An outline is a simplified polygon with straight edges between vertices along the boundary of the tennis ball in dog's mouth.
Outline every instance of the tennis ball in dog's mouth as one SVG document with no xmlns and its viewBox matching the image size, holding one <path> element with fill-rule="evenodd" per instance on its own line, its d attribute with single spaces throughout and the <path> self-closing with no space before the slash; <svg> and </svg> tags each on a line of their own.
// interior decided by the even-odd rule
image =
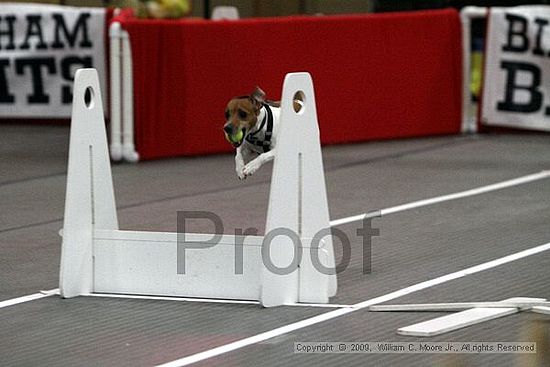
<svg viewBox="0 0 550 367">
<path fill-rule="evenodd" d="M 230 141 L 230 142 L 234 143 L 238 143 L 242 141 L 243 137 L 243 132 L 244 131 L 240 130 L 238 132 L 232 135 L 229 135 L 228 137 Z"/>
</svg>

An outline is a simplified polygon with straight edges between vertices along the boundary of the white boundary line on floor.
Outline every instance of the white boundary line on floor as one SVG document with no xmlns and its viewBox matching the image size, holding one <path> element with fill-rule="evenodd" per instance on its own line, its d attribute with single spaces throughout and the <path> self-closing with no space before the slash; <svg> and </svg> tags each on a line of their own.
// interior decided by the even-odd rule
<svg viewBox="0 0 550 367">
<path fill-rule="evenodd" d="M 265 332 L 211 349 L 188 356 L 183 358 L 159 365 L 156 367 L 181 367 L 202 361 L 258 343 L 276 337 L 310 326 L 342 316 L 358 310 L 364 309 L 372 305 L 385 302 L 422 290 L 453 280 L 486 270 L 533 255 L 545 251 L 550 250 L 550 243 L 539 246 L 522 251 L 452 273 L 430 280 L 426 281 L 371 299 L 360 302 L 348 308 L 342 308 L 287 325 Z"/>
<path fill-rule="evenodd" d="M 120 294 L 98 293 L 91 293 L 84 296 L 91 297 L 106 298 L 127 299 L 156 300 L 190 302 L 228 304 L 236 304 L 259 305 L 260 301 L 218 299 L 208 298 L 176 297 L 174 296 L 154 296 L 140 295 Z M 49 290 L 0 302 L 0 308 L 6 307 L 43 298 L 55 295 L 59 295 L 59 288 Z M 299 303 L 291 303 L 284 306 L 301 307 L 336 308 L 344 308 L 351 307 L 351 305 L 329 304 Z"/>
<path fill-rule="evenodd" d="M 481 194 L 502 189 L 520 185 L 538 180 L 544 179 L 550 177 L 550 170 L 546 170 L 538 173 L 520 177 L 513 179 L 460 192 L 422 200 L 379 210 L 330 221 L 331 227 L 354 222 L 369 218 L 383 216 L 403 211 L 444 202 Z"/>
<path fill-rule="evenodd" d="M 418 201 L 400 205 L 371 212 L 339 219 L 330 222 L 331 227 L 344 224 L 350 223 L 368 218 L 382 216 L 420 207 L 431 205 L 445 201 L 453 200 L 457 199 L 489 192 L 523 184 L 550 177 L 550 170 L 546 170 L 538 173 L 528 175 L 505 181 L 460 192 Z M 46 297 L 51 295 L 58 294 L 58 288 L 50 291 L 42 292 L 3 301 L 0 302 L 0 308 L 6 307 Z M 353 306 L 341 305 L 331 305 L 329 304 L 324 307 L 340 307 L 344 308 Z M 308 304 L 293 304 L 297 306 L 311 306 Z M 219 302 L 236 303 L 231 301 L 215 300 Z"/>
<path fill-rule="evenodd" d="M 3 308 L 23 303 L 43 298 L 58 294 L 58 289 L 53 289 L 48 291 L 44 291 L 37 293 L 16 298 L 3 301 L 0 301 L 0 308 Z"/>
<path fill-rule="evenodd" d="M 122 294 L 102 293 L 93 293 L 85 295 L 87 296 L 102 298 L 138 299 L 147 300 L 158 300 L 171 301 L 190 302 L 207 303 L 230 304 L 260 305 L 260 301 L 240 300 L 205 298 L 182 297 L 172 296 L 159 296 L 137 295 Z M 291 303 L 284 306 L 294 306 L 328 308 L 342 308 L 351 307 L 351 305 L 329 304 L 301 303 Z"/>
</svg>

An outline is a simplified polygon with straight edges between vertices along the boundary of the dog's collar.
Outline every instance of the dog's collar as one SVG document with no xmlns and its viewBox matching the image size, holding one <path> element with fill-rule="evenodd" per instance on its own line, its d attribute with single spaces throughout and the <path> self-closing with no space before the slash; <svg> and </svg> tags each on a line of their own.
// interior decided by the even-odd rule
<svg viewBox="0 0 550 367">
<path fill-rule="evenodd" d="M 270 141 L 272 136 L 273 126 L 273 114 L 270 107 L 264 103 L 262 108 L 265 108 L 266 113 L 263 118 L 259 128 L 254 132 L 249 133 L 245 138 L 246 141 L 253 145 L 258 146 L 262 148 L 264 152 L 270 151 L 271 147 Z M 267 124 L 265 135 L 263 140 L 258 139 L 255 135 L 259 133 L 263 128 Z"/>
</svg>

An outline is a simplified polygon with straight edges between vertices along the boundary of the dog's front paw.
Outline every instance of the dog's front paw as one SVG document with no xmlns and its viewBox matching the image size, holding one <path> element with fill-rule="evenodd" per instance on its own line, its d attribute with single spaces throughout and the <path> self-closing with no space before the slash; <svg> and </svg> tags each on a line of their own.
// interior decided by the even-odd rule
<svg viewBox="0 0 550 367">
<path fill-rule="evenodd" d="M 242 165 L 237 165 L 236 170 L 237 178 L 238 176 L 239 180 L 242 180 L 246 178 L 246 176 L 244 172 L 244 164 Z"/>
<path fill-rule="evenodd" d="M 245 176 L 250 176 L 256 172 L 260 167 L 261 166 L 261 162 L 259 159 L 255 159 L 244 166 L 243 172 Z"/>
</svg>

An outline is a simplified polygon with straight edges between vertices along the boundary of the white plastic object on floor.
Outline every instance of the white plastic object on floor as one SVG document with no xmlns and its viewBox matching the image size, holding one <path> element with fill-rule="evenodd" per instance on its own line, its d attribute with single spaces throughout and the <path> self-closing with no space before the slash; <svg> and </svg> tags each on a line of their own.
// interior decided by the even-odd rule
<svg viewBox="0 0 550 367">
<path fill-rule="evenodd" d="M 531 302 L 535 303 L 540 302 L 545 302 L 547 299 L 535 298 L 529 298 L 519 297 L 507 299 L 502 301 L 504 304 L 502 308 L 483 308 L 485 307 L 474 308 L 429 320 L 409 326 L 398 329 L 397 333 L 401 335 L 414 336 L 419 336 L 424 337 L 438 335 L 476 324 L 502 317 L 516 313 L 522 310 L 522 306 L 526 306 Z M 520 307 L 503 307 L 509 305 L 517 302 Z"/>
<path fill-rule="evenodd" d="M 545 314 L 546 314 L 550 315 L 550 307 L 542 306 L 534 306 L 531 310 L 536 313 Z"/>
<path fill-rule="evenodd" d="M 522 302 L 516 301 L 508 303 L 503 301 L 495 302 L 470 302 L 448 303 L 411 304 L 383 305 L 374 305 L 369 307 L 369 311 L 379 312 L 398 311 L 424 311 L 433 312 L 446 311 L 450 312 L 455 311 L 459 311 L 474 308 L 501 308 L 506 307 L 526 309 L 531 309 L 535 307 L 550 307 L 550 302 L 545 301 L 539 302 L 533 302 L 531 298 L 525 298 L 529 301 Z"/>
</svg>

